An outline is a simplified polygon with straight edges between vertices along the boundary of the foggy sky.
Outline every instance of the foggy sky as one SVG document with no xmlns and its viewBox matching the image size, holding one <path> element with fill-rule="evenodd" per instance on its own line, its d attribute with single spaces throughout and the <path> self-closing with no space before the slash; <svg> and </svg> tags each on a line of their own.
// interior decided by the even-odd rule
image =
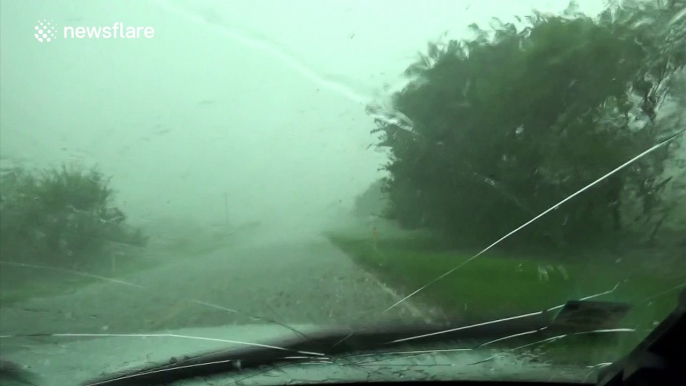
<svg viewBox="0 0 686 386">
<path fill-rule="evenodd" d="M 138 223 L 161 217 L 189 218 L 205 224 L 224 220 L 224 194 L 228 195 L 231 222 L 261 221 L 299 227 L 312 225 L 351 205 L 353 198 L 379 177 L 385 154 L 367 148 L 372 142 L 373 120 L 364 113 L 365 104 L 380 95 L 385 83 L 395 87 L 402 81 L 399 75 L 428 43 L 447 31 L 449 37 L 465 37 L 472 21 L 485 26 L 494 15 L 509 20 L 515 15 L 525 15 L 533 8 L 560 11 L 566 7 L 567 1 L 352 0 L 244 1 L 95 1 L 2 1 L 0 11 L 0 153 L 4 162 L 20 160 L 27 166 L 55 166 L 67 160 L 96 166 L 111 177 L 119 205 Z M 37 19 L 53 19 L 60 36 L 63 26 L 110 26 L 119 21 L 126 26 L 152 26 L 156 31 L 153 39 L 65 39 L 61 36 L 49 43 L 38 43 L 33 36 Z M 581 1 L 583 11 L 598 12 L 603 1 Z"/>
</svg>

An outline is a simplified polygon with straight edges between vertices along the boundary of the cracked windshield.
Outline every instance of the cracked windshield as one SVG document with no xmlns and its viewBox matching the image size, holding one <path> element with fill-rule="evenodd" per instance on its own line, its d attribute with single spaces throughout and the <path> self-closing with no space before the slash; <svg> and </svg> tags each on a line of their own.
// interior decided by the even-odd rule
<svg viewBox="0 0 686 386">
<path fill-rule="evenodd" d="M 216 349 L 234 353 L 225 373 L 196 384 L 326 382 L 331 380 L 490 379 L 593 382 L 604 367 L 632 351 L 674 308 L 686 284 L 686 2 L 682 0 L 475 1 L 301 0 L 296 2 L 183 0 L 33 2 L 1 1 L 0 195 L 0 380 L 62 386 L 139 367 L 173 363 Z M 308 346 L 308 353 L 289 349 L 288 341 L 311 341 L 309 333 L 347 332 L 333 343 Z M 254 372 L 245 350 L 266 356 L 284 351 Z"/>
</svg>

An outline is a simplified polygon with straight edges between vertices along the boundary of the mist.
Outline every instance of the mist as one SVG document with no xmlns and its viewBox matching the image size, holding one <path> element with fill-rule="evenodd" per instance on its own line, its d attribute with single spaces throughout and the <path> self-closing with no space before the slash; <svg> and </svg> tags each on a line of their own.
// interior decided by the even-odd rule
<svg viewBox="0 0 686 386">
<path fill-rule="evenodd" d="M 387 155 L 373 148 L 373 119 L 364 113 L 367 103 L 383 101 L 388 92 L 403 85 L 402 72 L 431 39 L 468 36 L 467 26 L 474 22 L 486 27 L 493 16 L 507 21 L 531 11 L 531 4 L 544 11 L 561 11 L 568 4 L 557 1 L 366 1 L 362 0 L 277 2 L 273 1 L 88 1 L 5 1 L 1 2 L 0 80 L 0 150 L 3 164 L 19 163 L 29 167 L 49 167 L 72 162 L 95 167 L 112 178 L 118 206 L 128 214 L 131 223 L 141 225 L 177 220 L 201 225 L 262 223 L 287 233 L 316 230 L 348 213 L 355 197 L 383 174 L 379 170 Z M 64 26 L 112 26 L 116 23 L 154 28 L 153 38 L 123 39 L 66 39 L 61 35 Z M 50 43 L 40 43 L 32 36 L 37 20 L 53 20 L 59 36 Z M 584 1 L 580 9 L 591 13 L 600 11 L 603 1 Z"/>
</svg>

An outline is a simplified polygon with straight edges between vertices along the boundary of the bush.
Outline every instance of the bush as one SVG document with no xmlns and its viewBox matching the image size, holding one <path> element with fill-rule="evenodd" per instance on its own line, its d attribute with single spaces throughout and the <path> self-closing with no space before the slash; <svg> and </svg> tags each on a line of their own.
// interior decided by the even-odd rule
<svg viewBox="0 0 686 386">
<path fill-rule="evenodd" d="M 62 167 L 40 171 L 31 171 L 20 167 L 4 170 L 0 178 L 0 249 L 3 259 L 19 261 L 36 260 L 59 264 L 86 263 L 98 257 L 108 243 L 121 243 L 143 247 L 148 242 L 139 229 L 127 227 L 125 214 L 111 203 L 113 192 L 109 185 L 109 179 L 94 169 L 86 170 L 80 167 L 62 165 Z"/>
</svg>

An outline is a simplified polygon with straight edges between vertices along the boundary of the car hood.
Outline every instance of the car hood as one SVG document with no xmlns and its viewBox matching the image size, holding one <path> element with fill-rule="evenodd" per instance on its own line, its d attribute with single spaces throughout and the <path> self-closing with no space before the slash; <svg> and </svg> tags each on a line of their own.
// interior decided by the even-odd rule
<svg viewBox="0 0 686 386">
<path fill-rule="evenodd" d="M 141 334 L 65 334 L 58 337 L 42 338 L 3 339 L 3 359 L 18 363 L 37 376 L 36 385 L 77 385 L 106 374 L 172 361 L 210 351 L 243 347 L 247 344 L 265 344 L 278 346 L 278 340 L 293 337 L 295 333 L 279 325 L 254 324 L 247 325 L 167 330 Z M 410 352 L 394 355 L 384 355 L 380 353 L 367 353 L 353 357 L 339 358 L 333 357 L 326 361 L 305 361 L 287 366 L 279 365 L 258 369 L 245 369 L 238 372 L 206 378 L 180 381 L 179 385 L 209 386 L 218 379 L 259 385 L 270 384 L 355 381 L 468 379 L 473 380 L 520 380 L 590 382 L 593 370 L 582 366 L 560 366 L 539 362 L 534 358 L 511 352 L 481 348 L 465 351 Z M 319 331 L 323 328 L 310 325 L 301 325 L 292 327 L 304 333 Z"/>
</svg>

